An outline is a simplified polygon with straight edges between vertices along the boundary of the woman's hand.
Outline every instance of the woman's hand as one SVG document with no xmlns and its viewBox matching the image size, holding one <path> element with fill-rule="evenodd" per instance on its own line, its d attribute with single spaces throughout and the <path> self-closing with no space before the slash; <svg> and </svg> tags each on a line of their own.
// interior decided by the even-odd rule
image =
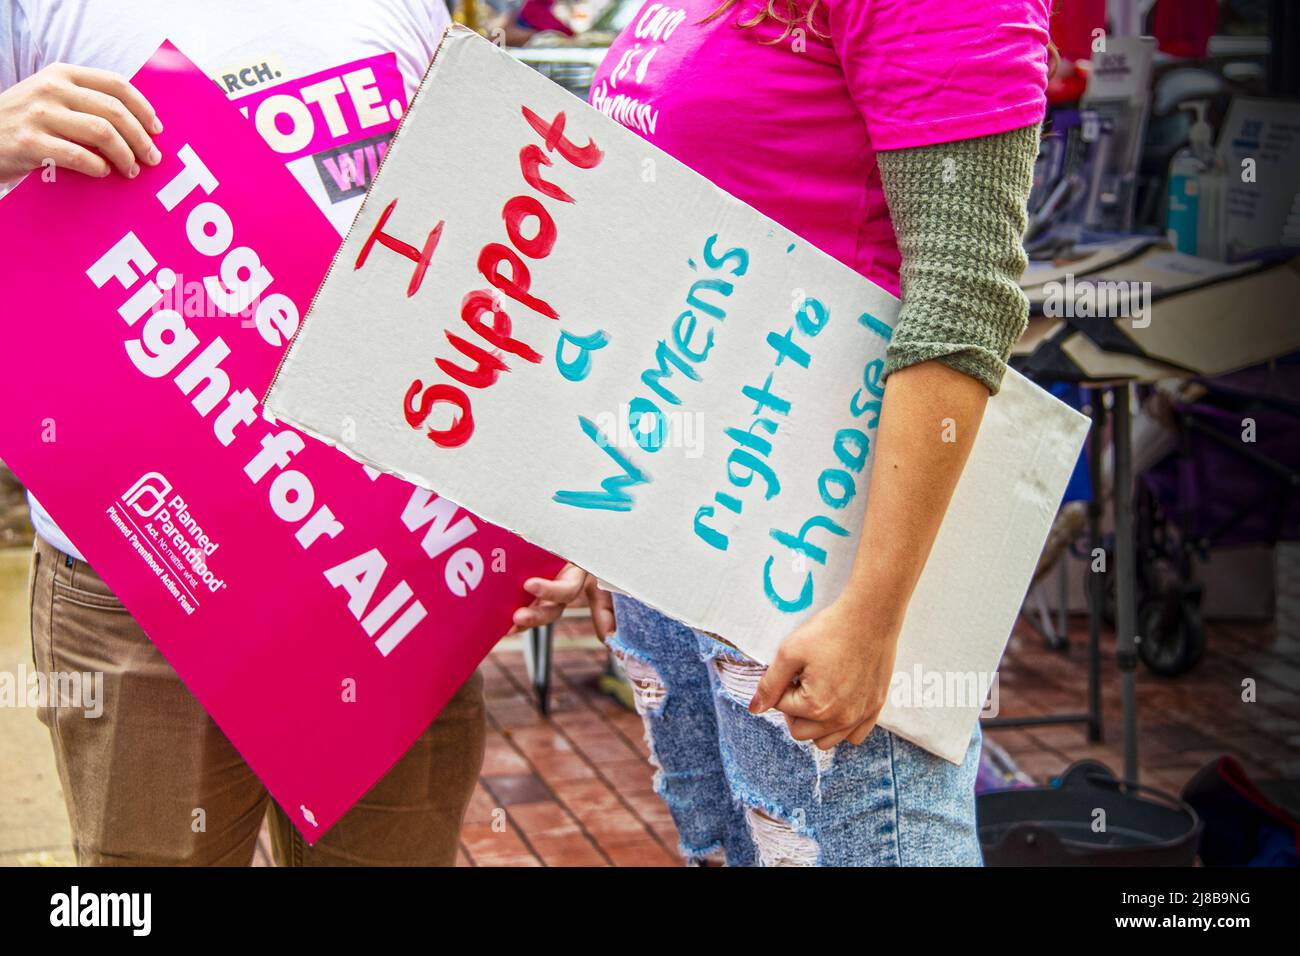
<svg viewBox="0 0 1300 956">
<path fill-rule="evenodd" d="M 138 174 L 141 165 L 156 165 L 162 157 L 150 138 L 163 130 L 151 105 L 126 79 L 104 70 L 53 64 L 0 93 L 0 184 L 8 183 L 51 160 L 57 167 L 74 170 L 95 177 L 104 177 L 114 168 L 128 179 Z"/>
<path fill-rule="evenodd" d="M 889 694 L 902 616 L 885 615 L 843 597 L 810 618 L 785 639 L 760 683 L 749 708 L 755 715 L 774 708 L 784 712 L 791 735 L 797 740 L 812 740 L 821 749 L 828 750 L 845 740 L 860 745 L 872 730 Z"/>
<path fill-rule="evenodd" d="M 587 595 L 591 619 L 597 636 L 603 643 L 616 631 L 616 620 L 612 597 L 610 593 L 599 586 L 599 580 L 588 574 Z"/>
<path fill-rule="evenodd" d="M 611 595 L 599 587 L 597 579 L 572 563 L 563 568 L 555 579 L 531 578 L 524 582 L 524 589 L 536 597 L 532 604 L 515 610 L 513 622 L 517 630 L 538 627 L 553 623 L 561 616 L 566 606 L 586 592 L 592 620 L 599 638 L 603 641 L 614 631 L 614 615 Z"/>
</svg>

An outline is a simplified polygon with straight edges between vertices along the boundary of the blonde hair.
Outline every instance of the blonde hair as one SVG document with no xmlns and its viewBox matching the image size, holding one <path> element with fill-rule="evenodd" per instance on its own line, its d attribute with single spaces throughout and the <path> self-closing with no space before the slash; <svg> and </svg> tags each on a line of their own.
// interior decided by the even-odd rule
<svg viewBox="0 0 1300 956">
<path fill-rule="evenodd" d="M 814 24 L 814 18 L 822 0 L 766 0 L 765 4 L 749 20 L 738 20 L 737 25 L 742 28 L 751 28 L 769 19 L 783 26 L 783 31 L 780 37 L 767 42 L 774 44 L 782 42 L 798 28 L 806 28 L 812 33 L 823 38 L 827 36 Z M 717 8 L 699 22 L 707 23 L 721 17 L 738 4 L 741 0 L 724 0 Z"/>
</svg>

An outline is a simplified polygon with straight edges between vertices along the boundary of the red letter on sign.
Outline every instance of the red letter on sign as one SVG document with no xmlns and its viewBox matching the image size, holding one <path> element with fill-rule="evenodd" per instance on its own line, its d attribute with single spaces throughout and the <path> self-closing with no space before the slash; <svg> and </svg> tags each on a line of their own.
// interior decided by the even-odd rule
<svg viewBox="0 0 1300 956">
<path fill-rule="evenodd" d="M 363 266 L 373 246 L 376 242 L 416 262 L 416 268 L 407 290 L 407 297 L 413 296 L 422 282 L 430 260 L 438 244 L 445 220 L 440 220 L 429 234 L 422 249 L 418 250 L 413 246 L 381 231 L 395 208 L 397 200 L 395 198 L 384 210 L 371 233 L 367 238 L 356 260 L 354 270 Z"/>
<path fill-rule="evenodd" d="M 446 429 L 428 428 L 427 437 L 440 447 L 457 447 L 465 443 L 473 434 L 475 425 L 468 396 L 464 392 L 452 385 L 438 384 L 425 388 L 419 379 L 413 381 L 406 394 L 404 411 L 406 419 L 413 429 L 423 425 L 435 405 L 442 403 L 450 404 L 460 412 Z M 414 403 L 418 394 L 419 398 L 418 405 Z"/>
<path fill-rule="evenodd" d="M 584 146 L 579 147 L 564 135 L 566 116 L 563 111 L 559 112 L 554 119 L 548 123 L 528 108 L 520 106 L 525 119 L 536 132 L 544 137 L 547 151 L 558 151 L 565 159 L 578 168 L 589 169 L 598 165 L 603 157 L 603 153 L 591 138 Z"/>
</svg>

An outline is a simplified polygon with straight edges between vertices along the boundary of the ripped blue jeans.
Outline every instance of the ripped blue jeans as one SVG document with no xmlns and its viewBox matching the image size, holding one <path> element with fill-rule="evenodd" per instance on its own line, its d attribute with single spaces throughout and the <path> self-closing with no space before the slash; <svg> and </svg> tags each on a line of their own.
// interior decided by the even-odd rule
<svg viewBox="0 0 1300 956">
<path fill-rule="evenodd" d="M 974 784 L 982 742 L 977 726 L 962 766 L 956 766 L 877 726 L 860 747 L 845 743 L 827 752 L 791 737 L 779 712 L 753 716 L 746 710 L 764 667 L 733 649 L 625 596 L 615 595 L 618 631 L 609 646 L 628 672 L 658 771 L 655 785 L 675 820 L 685 857 L 695 861 L 724 851 L 728 865 L 925 866 L 982 865 L 975 823 Z"/>
</svg>

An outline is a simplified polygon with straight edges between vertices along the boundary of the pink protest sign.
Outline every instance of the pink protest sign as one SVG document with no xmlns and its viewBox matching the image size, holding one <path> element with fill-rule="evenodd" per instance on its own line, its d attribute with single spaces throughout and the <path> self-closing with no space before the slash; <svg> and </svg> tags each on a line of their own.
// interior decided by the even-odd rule
<svg viewBox="0 0 1300 956">
<path fill-rule="evenodd" d="M 247 119 L 175 48 L 165 43 L 134 79 L 167 127 L 157 141 L 165 159 L 131 182 L 116 175 L 98 181 L 59 169 L 51 182 L 39 169 L 0 201 L 0 233 L 7 237 L 0 277 L 9 297 L 6 327 L 9 372 L 0 380 L 0 453 L 114 590 L 309 840 L 316 840 L 404 753 L 509 626 L 526 576 L 556 572 L 560 560 L 408 483 L 367 469 L 324 444 L 262 418 L 258 404 L 339 243 L 336 233 Z"/>
</svg>

